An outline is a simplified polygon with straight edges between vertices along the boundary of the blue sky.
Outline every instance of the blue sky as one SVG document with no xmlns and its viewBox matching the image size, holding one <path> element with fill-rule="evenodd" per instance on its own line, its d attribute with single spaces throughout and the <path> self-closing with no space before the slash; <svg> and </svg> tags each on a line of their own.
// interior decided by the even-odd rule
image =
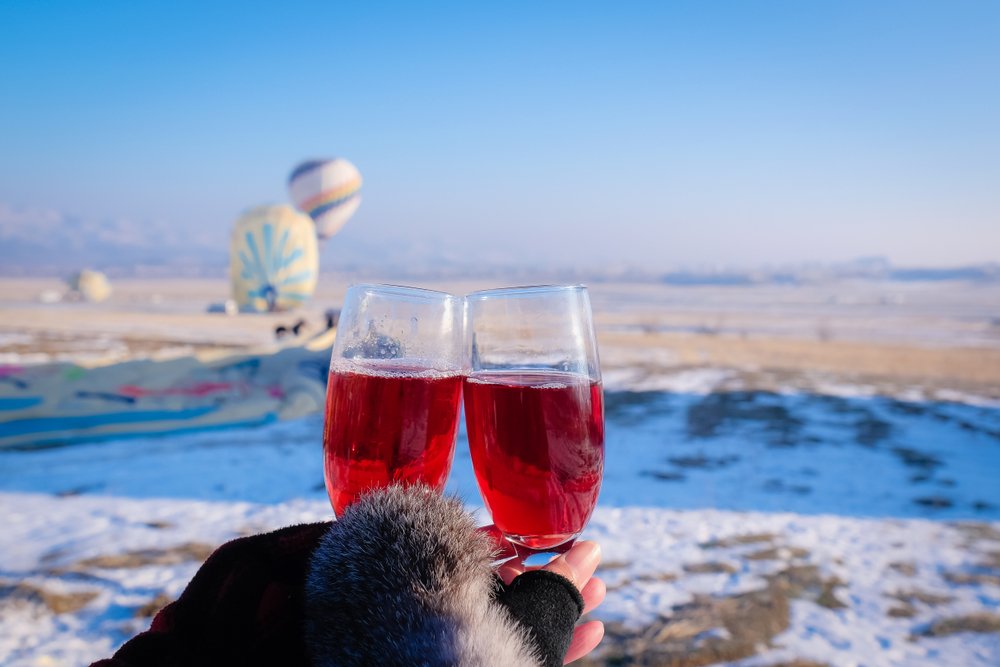
<svg viewBox="0 0 1000 667">
<path fill-rule="evenodd" d="M 947 265 L 1000 258 L 1000 2 L 948 2 L 356 3 L 0 2 L 0 203 L 18 209 L 51 208 L 74 215 L 170 225 L 205 243 L 224 243 L 232 220 L 247 206 L 286 199 L 285 176 L 301 158 L 340 155 L 352 160 L 365 175 L 364 200 L 358 214 L 325 251 L 408 242 L 470 259 L 659 267 L 833 261 L 882 254 L 901 264 Z"/>
</svg>

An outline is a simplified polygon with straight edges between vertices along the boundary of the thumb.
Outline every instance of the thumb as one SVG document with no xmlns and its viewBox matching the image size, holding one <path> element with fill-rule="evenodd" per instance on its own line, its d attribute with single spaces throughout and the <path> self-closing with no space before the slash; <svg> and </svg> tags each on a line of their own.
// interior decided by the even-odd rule
<svg viewBox="0 0 1000 667">
<path fill-rule="evenodd" d="M 541 568 L 561 575 L 573 583 L 580 591 L 592 577 L 601 559 L 601 552 L 600 547 L 596 542 L 584 541 L 576 544 L 569 550 Z"/>
</svg>

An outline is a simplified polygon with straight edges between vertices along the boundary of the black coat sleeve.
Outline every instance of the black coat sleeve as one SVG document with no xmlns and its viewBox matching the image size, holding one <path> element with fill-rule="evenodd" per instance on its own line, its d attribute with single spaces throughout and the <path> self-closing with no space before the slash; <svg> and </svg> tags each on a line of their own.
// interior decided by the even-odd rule
<svg viewBox="0 0 1000 667">
<path fill-rule="evenodd" d="M 512 617 L 528 630 L 544 661 L 545 667 L 561 667 L 572 638 L 574 627 L 584 608 L 584 601 L 578 589 L 566 578 L 556 573 L 544 570 L 533 570 L 519 575 L 508 587 L 500 583 L 496 599 L 498 603 L 506 607 Z"/>
<path fill-rule="evenodd" d="M 308 561 L 322 536 L 331 526 L 328 522 L 287 527 L 270 533 L 240 538 L 220 546 L 201 567 L 180 596 L 156 615 L 150 628 L 129 640 L 111 658 L 94 663 L 92 667 L 203 667 L 225 665 L 305 667 L 308 663 L 302 638 L 304 584 Z"/>
</svg>

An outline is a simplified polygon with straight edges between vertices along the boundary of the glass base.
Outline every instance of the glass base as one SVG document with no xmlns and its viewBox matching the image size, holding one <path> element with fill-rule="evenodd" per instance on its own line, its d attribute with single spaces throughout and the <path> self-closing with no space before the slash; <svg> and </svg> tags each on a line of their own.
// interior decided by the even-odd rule
<svg viewBox="0 0 1000 667">
<path fill-rule="evenodd" d="M 579 533 L 567 533 L 565 534 L 541 535 L 526 536 L 507 534 L 506 538 L 513 547 L 519 560 L 528 565 L 543 565 L 554 557 L 567 551 L 573 546 Z M 530 557 L 531 562 L 527 562 Z"/>
</svg>

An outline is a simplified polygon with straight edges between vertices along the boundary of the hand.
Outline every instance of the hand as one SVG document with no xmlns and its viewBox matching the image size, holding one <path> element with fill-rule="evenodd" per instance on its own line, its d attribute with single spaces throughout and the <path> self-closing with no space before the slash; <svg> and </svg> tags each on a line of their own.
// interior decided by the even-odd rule
<svg viewBox="0 0 1000 667">
<path fill-rule="evenodd" d="M 585 541 L 576 544 L 565 553 L 556 558 L 542 568 L 526 567 L 521 564 L 507 562 L 500 566 L 498 574 L 508 586 L 517 576 L 529 569 L 545 569 L 561 575 L 573 583 L 580 591 L 585 603 L 583 613 L 588 613 L 598 606 L 604 599 L 606 594 L 606 586 L 600 578 L 593 576 L 601 558 L 601 551 L 597 542 Z M 576 627 L 563 664 L 568 664 L 586 655 L 596 647 L 604 636 L 604 627 L 602 622 L 594 620 L 582 624 Z"/>
</svg>

